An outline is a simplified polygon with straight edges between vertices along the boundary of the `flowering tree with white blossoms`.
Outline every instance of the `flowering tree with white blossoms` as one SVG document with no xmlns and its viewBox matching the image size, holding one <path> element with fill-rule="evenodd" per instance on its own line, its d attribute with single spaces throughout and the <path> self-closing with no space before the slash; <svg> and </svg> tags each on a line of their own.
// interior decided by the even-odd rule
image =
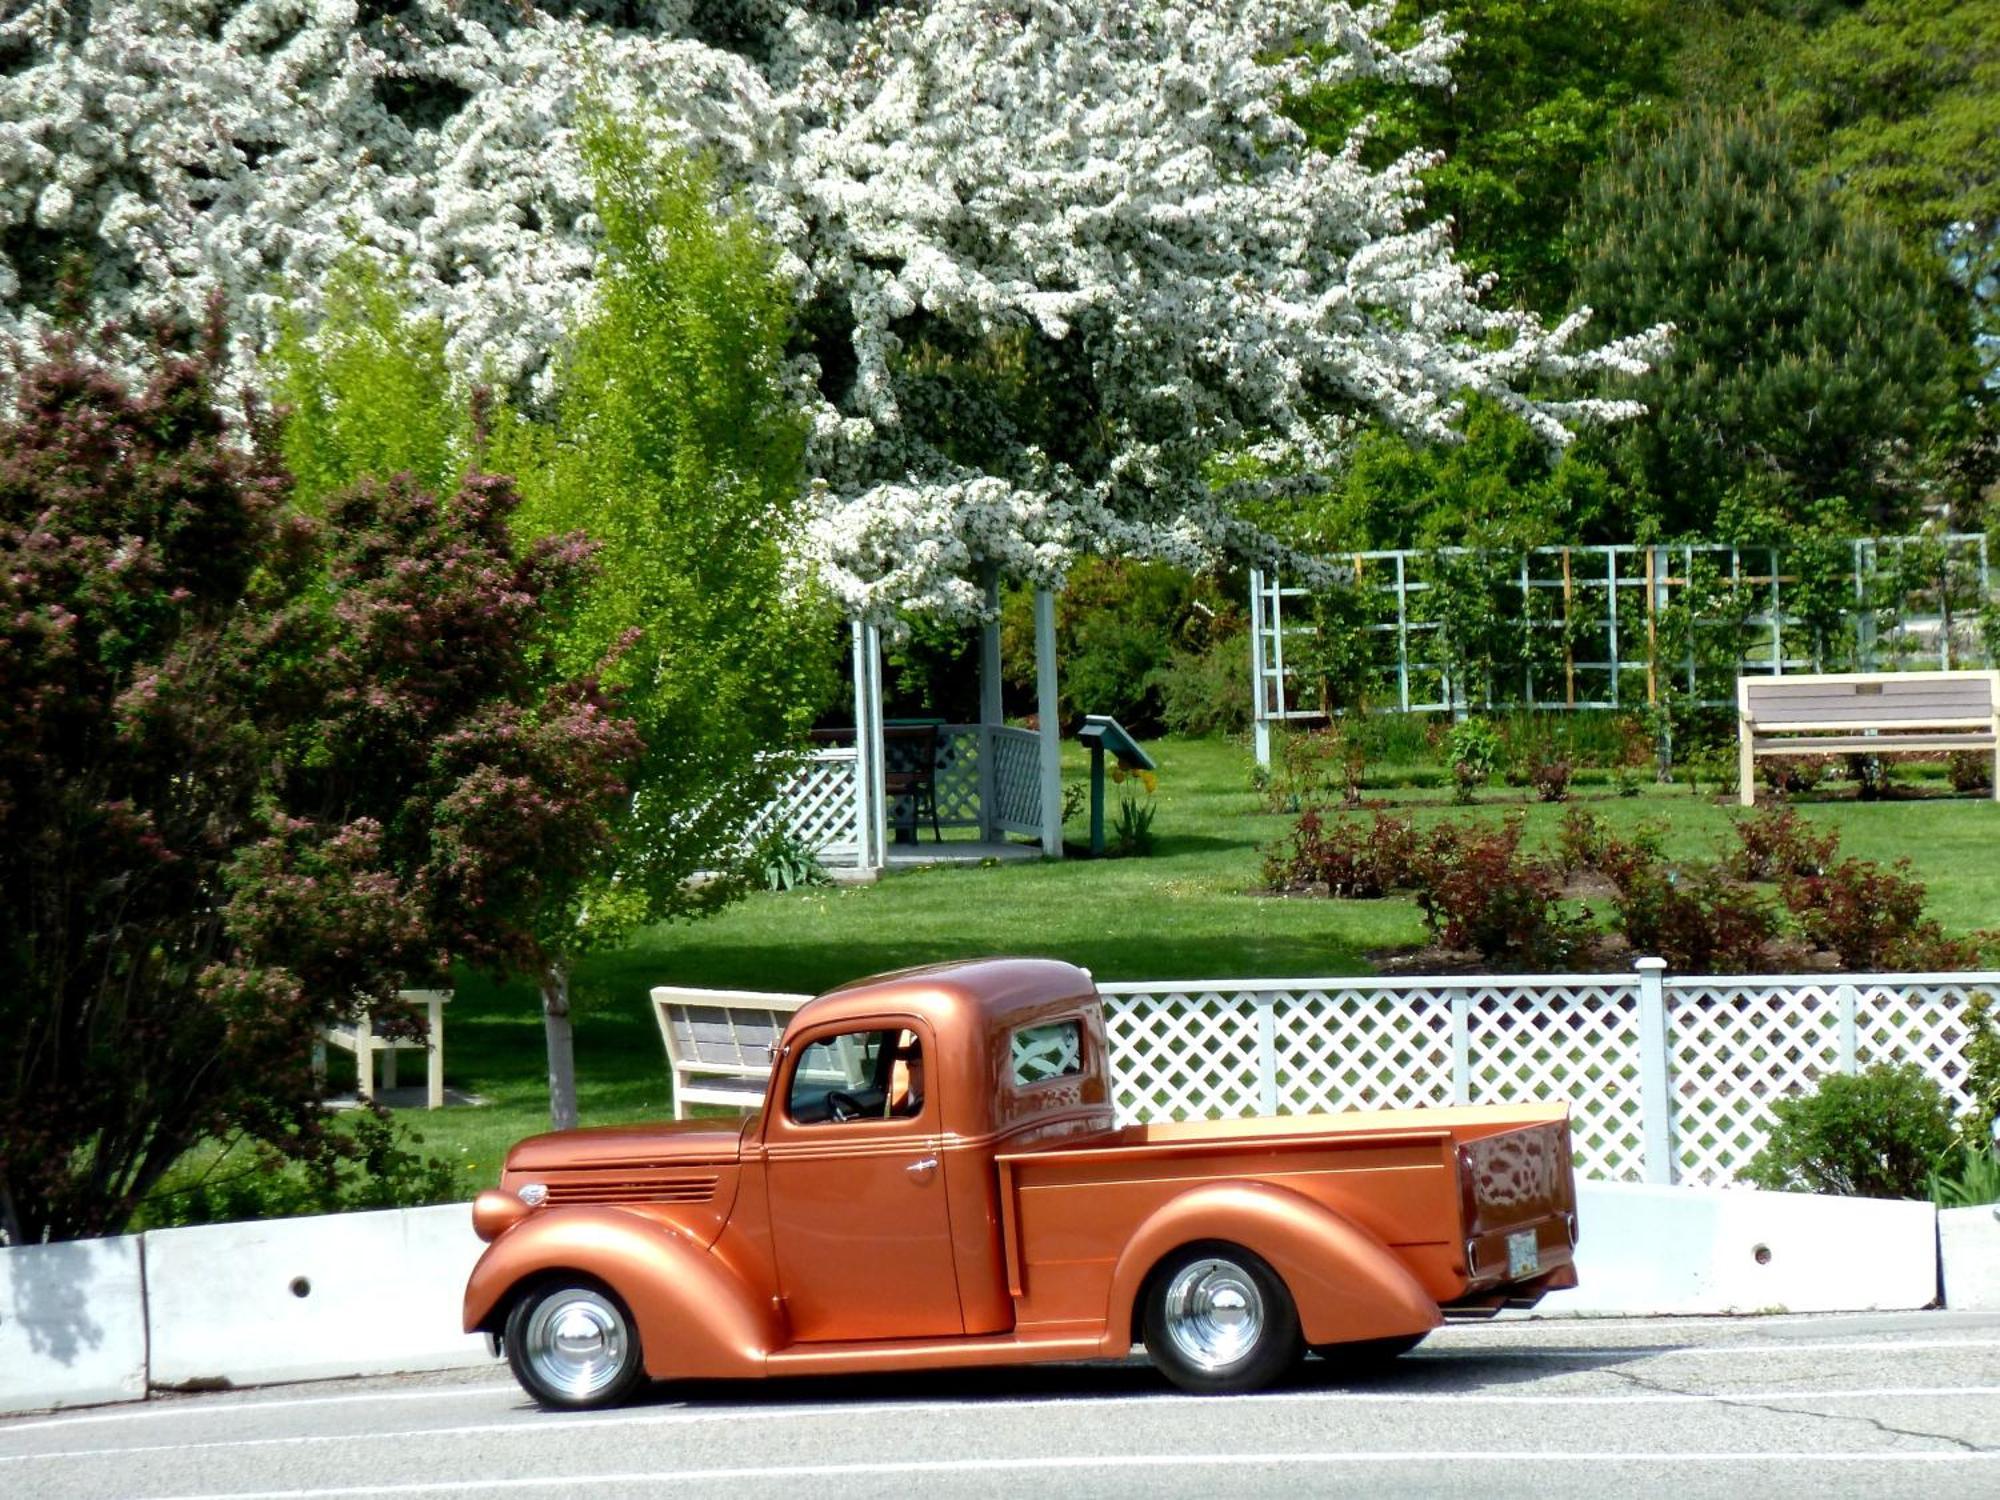
<svg viewBox="0 0 2000 1500">
<path fill-rule="evenodd" d="M 586 93 L 709 155 L 719 176 L 766 225 L 801 306 L 798 393 L 812 411 L 813 561 L 852 610 L 977 613 L 989 574 L 1054 582 L 1083 551 L 1121 551 L 1190 562 L 1266 544 L 1234 511 L 1247 486 L 1318 483 L 1362 416 L 1447 439 L 1463 398 L 1485 393 L 1560 443 L 1577 424 L 1633 415 L 1626 401 L 1538 397 L 1590 373 L 1642 371 L 1661 334 L 1582 349 L 1580 315 L 1548 329 L 1530 315 L 1486 309 L 1437 225 L 1417 225 L 1424 157 L 1369 167 L 1362 128 L 1337 156 L 1311 150 L 1283 110 L 1293 91 L 1366 76 L 1440 85 L 1454 43 L 1434 26 L 1400 49 L 1379 39 L 1391 6 L 1310 0 L 943 0 L 913 8 L 749 0 L 520 7 L 489 0 L 100 0 L 81 26 L 69 0 L 39 0 L 0 27 L 1 331 L 31 332 L 48 318 L 51 266 L 69 249 L 88 262 L 93 309 L 130 319 L 223 292 L 236 316 L 242 362 L 256 358 L 280 309 L 354 245 L 397 263 L 467 374 L 537 391 L 588 287 L 598 239 L 571 122 Z"/>
</svg>

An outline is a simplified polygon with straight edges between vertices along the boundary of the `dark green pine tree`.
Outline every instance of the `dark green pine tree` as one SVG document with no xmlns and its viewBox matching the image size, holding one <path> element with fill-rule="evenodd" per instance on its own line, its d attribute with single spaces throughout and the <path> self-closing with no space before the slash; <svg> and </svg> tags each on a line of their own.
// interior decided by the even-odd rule
<svg viewBox="0 0 2000 1500">
<path fill-rule="evenodd" d="M 1663 536 L 1723 534 L 1754 513 L 1780 523 L 1825 525 L 1831 517 L 1861 532 L 1901 529 L 1935 498 L 1951 447 L 1960 440 L 1976 375 L 1969 334 L 1937 267 L 1912 256 L 1890 229 L 1847 213 L 1798 169 L 1777 125 L 1760 119 L 1699 113 L 1656 140 L 1626 140 L 1587 186 L 1571 227 L 1580 302 L 1592 307 L 1606 336 L 1670 321 L 1678 329 L 1673 351 L 1635 391 L 1652 409 L 1648 417 L 1600 439 L 1633 494 L 1636 524 Z"/>
</svg>

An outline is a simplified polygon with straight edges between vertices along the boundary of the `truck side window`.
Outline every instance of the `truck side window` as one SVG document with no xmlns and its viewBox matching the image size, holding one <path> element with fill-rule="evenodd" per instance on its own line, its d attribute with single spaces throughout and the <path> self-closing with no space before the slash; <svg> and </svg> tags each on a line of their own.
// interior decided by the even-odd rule
<svg viewBox="0 0 2000 1500">
<path fill-rule="evenodd" d="M 1081 1022 L 1074 1019 L 1024 1027 L 1014 1032 L 1011 1039 L 1012 1083 L 1017 1088 L 1028 1087 L 1062 1077 L 1080 1074 L 1083 1070 Z"/>
<path fill-rule="evenodd" d="M 924 1088 L 921 1043 L 912 1030 L 869 1030 L 821 1038 L 806 1046 L 792 1075 L 787 1102 L 788 1115 L 798 1124 L 838 1124 L 860 1119 L 912 1117 L 921 1112 Z"/>
</svg>

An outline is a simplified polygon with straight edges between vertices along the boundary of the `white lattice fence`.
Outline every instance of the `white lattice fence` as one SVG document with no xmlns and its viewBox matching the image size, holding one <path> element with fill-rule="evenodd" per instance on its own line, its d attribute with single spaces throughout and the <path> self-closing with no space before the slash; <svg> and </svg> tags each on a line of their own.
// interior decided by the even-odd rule
<svg viewBox="0 0 2000 1500">
<path fill-rule="evenodd" d="M 1967 1108 L 1964 1014 L 1973 995 L 2000 992 L 2000 974 L 1666 980 L 1650 960 L 1644 972 L 1622 975 L 1460 979 L 1206 981 L 1103 984 L 1117 1109 L 1122 1121 L 1553 1099 L 1572 1106 L 1579 1169 L 1599 1178 L 1721 1183 L 1731 1180 L 1767 1138 L 1771 1100 L 1810 1088 L 1821 1074 L 1884 1062 L 1916 1061 L 1961 1109 Z"/>
<path fill-rule="evenodd" d="M 1810 1089 L 1826 1072 L 1853 1071 L 1879 1063 L 1918 1062 L 1961 1111 L 1969 1107 L 1965 1047 L 1969 1033 L 1964 1014 L 1973 995 L 2000 987 L 2000 975 L 1911 975 L 1739 980 L 1671 979 L 1664 982 L 1671 1038 L 1676 1180 L 1715 1183 L 1728 1181 L 1764 1144 L 1772 1122 L 1771 1103 L 1785 1095 Z"/>
<path fill-rule="evenodd" d="M 1572 1103 L 1580 1166 L 1597 1177 L 1639 1176 L 1644 1164 L 1638 1090 L 1637 975 L 1561 981 L 1472 979 L 1279 981 L 1158 985 L 1103 984 L 1117 1108 L 1121 1120 L 1202 1118 L 1498 1102 L 1537 1098 L 1561 1099 Z"/>
<path fill-rule="evenodd" d="M 857 781 L 857 755 L 852 748 L 820 750 L 803 762 L 753 822 L 748 835 L 753 839 L 772 826 L 783 826 L 827 863 L 855 862 L 860 852 L 860 818 Z"/>
</svg>

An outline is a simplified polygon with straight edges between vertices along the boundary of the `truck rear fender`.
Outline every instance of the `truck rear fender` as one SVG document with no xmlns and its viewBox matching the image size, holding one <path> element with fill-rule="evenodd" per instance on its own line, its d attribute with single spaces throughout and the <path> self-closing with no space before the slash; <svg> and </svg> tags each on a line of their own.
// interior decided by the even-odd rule
<svg viewBox="0 0 2000 1500">
<path fill-rule="evenodd" d="M 1153 1269 L 1173 1251 L 1197 1241 L 1240 1245 L 1264 1259 L 1280 1276 L 1295 1301 L 1307 1343 L 1315 1345 L 1424 1333 L 1442 1323 L 1440 1310 L 1411 1273 L 1385 1245 L 1345 1217 L 1294 1191 L 1253 1180 L 1209 1182 L 1170 1199 L 1144 1220 L 1128 1242 L 1113 1272 L 1103 1353 L 1122 1356 L 1139 1339 L 1147 1281 Z"/>
<path fill-rule="evenodd" d="M 639 1333 L 647 1374 L 656 1379 L 761 1375 L 766 1354 L 780 1342 L 775 1313 L 768 1298 L 761 1298 L 722 1260 L 673 1226 L 610 1207 L 578 1206 L 537 1213 L 510 1228 L 489 1246 L 473 1269 L 465 1295 L 462 1324 L 467 1332 L 501 1332 L 517 1296 L 539 1281 L 580 1274 L 609 1287 L 629 1309 Z"/>
</svg>

